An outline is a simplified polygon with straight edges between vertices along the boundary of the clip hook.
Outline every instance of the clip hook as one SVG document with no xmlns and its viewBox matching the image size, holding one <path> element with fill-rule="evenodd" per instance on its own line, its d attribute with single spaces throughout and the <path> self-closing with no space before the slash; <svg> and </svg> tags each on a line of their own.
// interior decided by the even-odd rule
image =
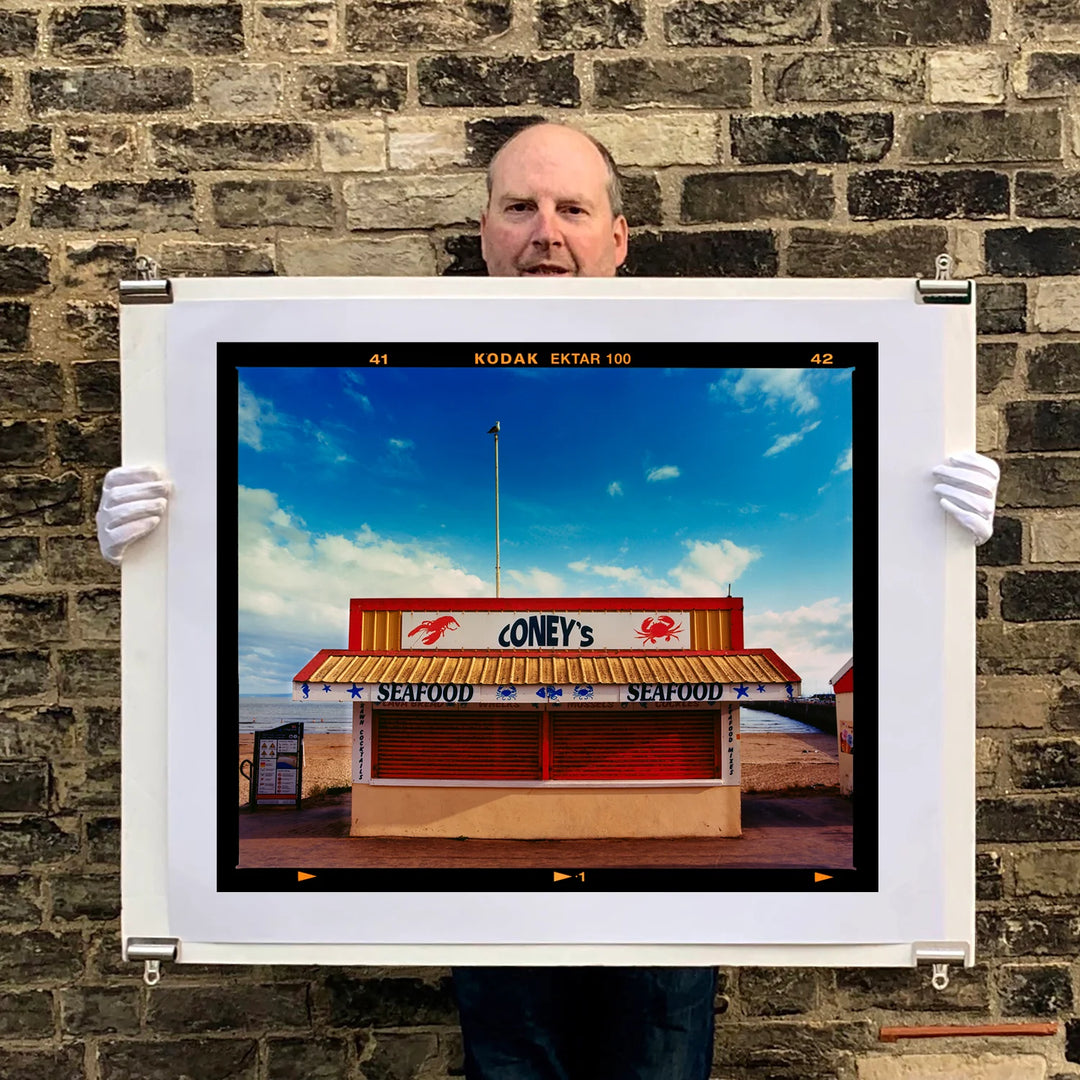
<svg viewBox="0 0 1080 1080">
<path fill-rule="evenodd" d="M 951 280 L 952 276 L 953 261 L 950 255 L 946 253 L 942 253 L 937 256 L 935 260 L 935 280 Z"/>
<path fill-rule="evenodd" d="M 931 983 L 934 989 L 938 991 L 943 991 L 949 986 L 948 967 L 947 963 L 934 963 L 932 967 L 932 972 Z"/>
</svg>

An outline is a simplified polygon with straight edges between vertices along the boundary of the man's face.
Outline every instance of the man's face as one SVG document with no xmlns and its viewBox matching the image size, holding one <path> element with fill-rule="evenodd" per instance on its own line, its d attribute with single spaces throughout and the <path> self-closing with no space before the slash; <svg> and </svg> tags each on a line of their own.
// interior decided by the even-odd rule
<svg viewBox="0 0 1080 1080">
<path fill-rule="evenodd" d="M 626 257 L 628 228 L 625 217 L 612 215 L 607 189 L 608 172 L 601 154 L 585 136 L 571 129 L 552 125 L 541 125 L 522 132 L 502 149 L 494 162 L 491 194 L 486 211 L 481 216 L 481 246 L 490 276 L 561 276 L 612 277 Z"/>
</svg>

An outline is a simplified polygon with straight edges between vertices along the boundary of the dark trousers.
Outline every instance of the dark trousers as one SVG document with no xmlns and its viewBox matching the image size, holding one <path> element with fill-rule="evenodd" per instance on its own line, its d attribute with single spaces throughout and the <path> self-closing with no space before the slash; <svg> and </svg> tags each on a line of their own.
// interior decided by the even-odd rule
<svg viewBox="0 0 1080 1080">
<path fill-rule="evenodd" d="M 715 968 L 663 968 L 499 967 L 454 969 L 453 978 L 464 1040 L 466 1080 L 708 1080 L 712 1060 L 716 974 Z"/>
</svg>

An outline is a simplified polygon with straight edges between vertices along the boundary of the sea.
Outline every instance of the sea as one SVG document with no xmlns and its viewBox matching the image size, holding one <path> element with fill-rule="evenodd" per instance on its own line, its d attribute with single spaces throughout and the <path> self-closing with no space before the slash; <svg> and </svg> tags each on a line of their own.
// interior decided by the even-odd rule
<svg viewBox="0 0 1080 1080">
<path fill-rule="evenodd" d="M 324 733 L 330 734 L 352 733 L 351 702 L 295 702 L 287 695 L 239 696 L 239 732 L 247 734 L 295 721 L 303 721 L 305 735 Z M 741 711 L 741 732 L 750 733 L 819 734 L 819 730 L 811 725 L 762 710 L 746 710 Z"/>
</svg>

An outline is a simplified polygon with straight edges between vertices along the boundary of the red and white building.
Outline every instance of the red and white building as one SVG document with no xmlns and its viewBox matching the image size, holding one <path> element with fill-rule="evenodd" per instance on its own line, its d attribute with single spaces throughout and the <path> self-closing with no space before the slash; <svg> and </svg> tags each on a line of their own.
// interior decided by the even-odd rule
<svg viewBox="0 0 1080 1080">
<path fill-rule="evenodd" d="M 348 649 L 320 651 L 294 678 L 293 698 L 353 702 L 352 835 L 535 838 L 735 836 L 741 834 L 739 703 L 790 699 L 801 692 L 799 676 L 771 649 L 744 649 L 741 598 L 662 599 L 364 599 L 351 601 Z"/>
</svg>

